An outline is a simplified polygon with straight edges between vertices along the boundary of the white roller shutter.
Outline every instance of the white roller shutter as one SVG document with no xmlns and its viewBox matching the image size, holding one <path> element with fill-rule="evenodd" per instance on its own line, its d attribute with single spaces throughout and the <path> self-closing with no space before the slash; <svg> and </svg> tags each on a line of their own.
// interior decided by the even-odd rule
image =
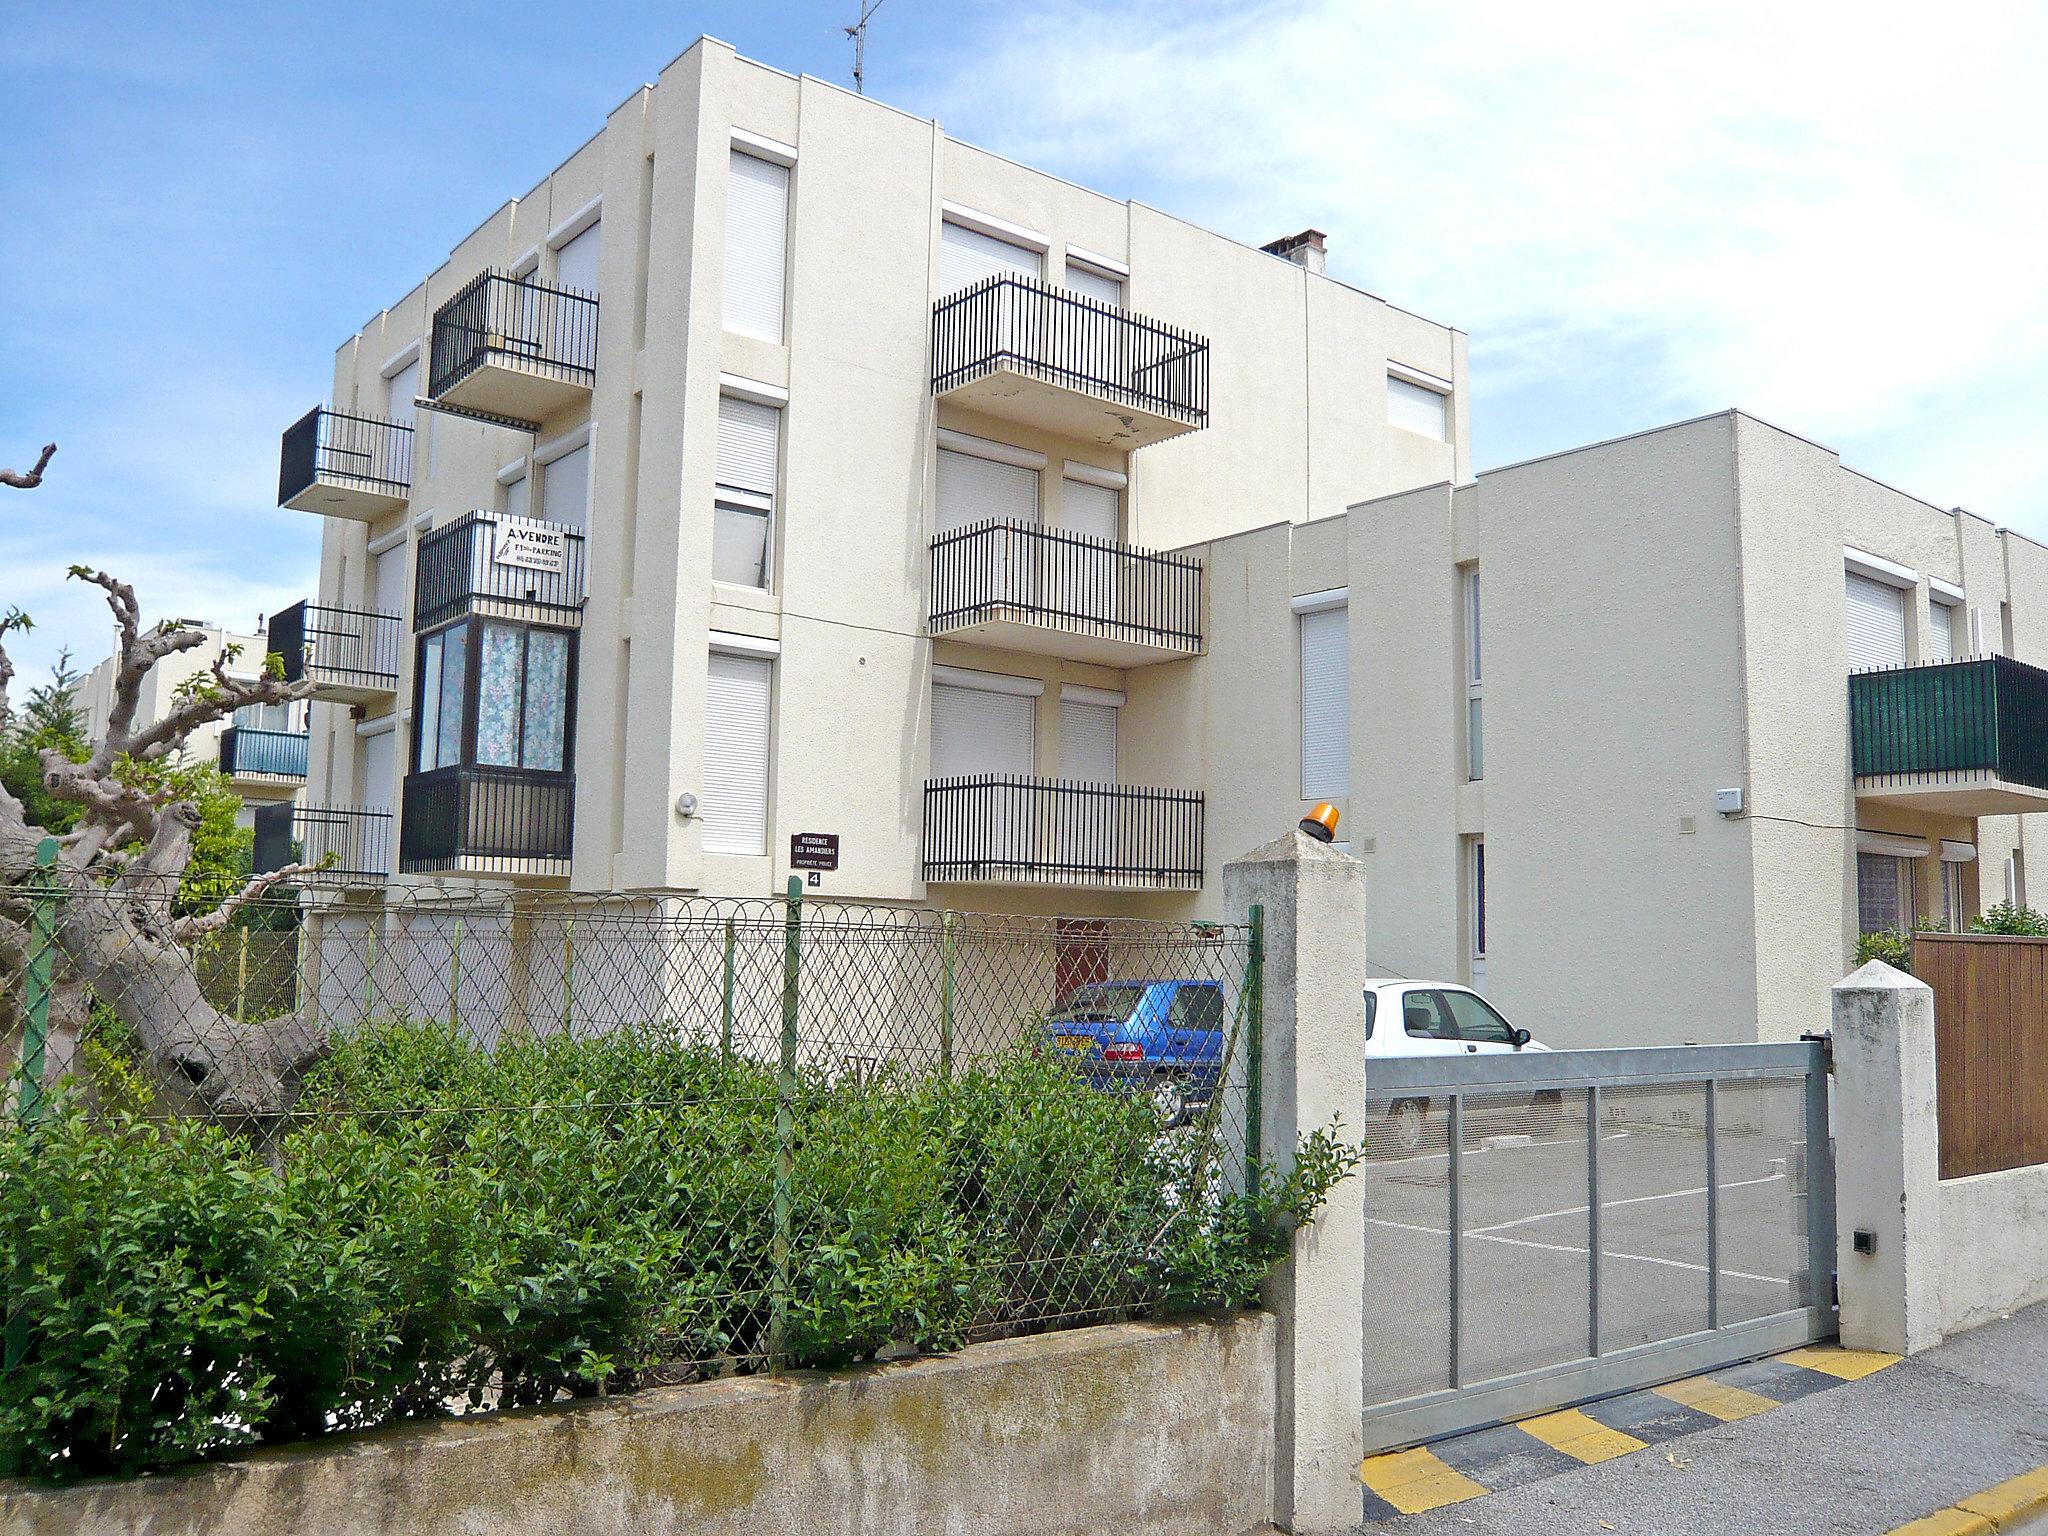
<svg viewBox="0 0 2048 1536">
<path fill-rule="evenodd" d="M 1001 273 L 1008 272 L 1034 277 L 1042 276 L 1042 259 L 1039 252 L 1013 244 L 951 222 L 942 224 L 942 244 L 939 288 L 942 296 Z"/>
<path fill-rule="evenodd" d="M 407 426 L 414 426 L 416 414 L 414 401 L 419 392 L 420 368 L 419 361 L 417 357 L 386 379 L 386 417 L 393 422 Z"/>
<path fill-rule="evenodd" d="M 725 329 L 780 344 L 783 339 L 789 168 L 735 150 L 730 157 L 726 227 L 723 312 Z"/>
<path fill-rule="evenodd" d="M 1089 783 L 1111 784 L 1117 781 L 1117 757 L 1116 742 L 1118 709 L 1112 705 L 1063 698 L 1060 704 L 1060 777 L 1065 780 Z"/>
<path fill-rule="evenodd" d="M 586 444 L 547 462 L 541 469 L 543 499 L 542 512 L 546 520 L 578 528 L 587 527 L 589 506 L 590 449 Z"/>
<path fill-rule="evenodd" d="M 700 815 L 703 849 L 709 853 L 757 855 L 765 853 L 769 760 L 769 730 L 772 663 L 769 659 L 714 653 L 710 656 L 706 695 L 704 780 Z"/>
<path fill-rule="evenodd" d="M 408 545 L 402 541 L 396 545 L 372 556 L 372 610 L 379 612 L 402 615 L 404 611 L 407 569 L 411 554 Z"/>
<path fill-rule="evenodd" d="M 777 407 L 724 395 L 720 399 L 715 473 L 718 484 L 772 498 L 776 483 L 780 413 Z"/>
<path fill-rule="evenodd" d="M 1123 302 L 1123 282 L 1118 278 L 1100 273 L 1092 269 L 1070 263 L 1065 270 L 1064 286 L 1073 292 L 1114 305 L 1121 306 Z"/>
<path fill-rule="evenodd" d="M 599 290 L 599 271 L 601 248 L 601 221 L 593 223 L 558 249 L 556 259 L 556 286 L 595 295 Z"/>
<path fill-rule="evenodd" d="M 1119 529 L 1120 493 L 1113 488 L 1066 478 L 1062 484 L 1062 527 L 1069 531 L 1112 541 L 1117 540 Z"/>
<path fill-rule="evenodd" d="M 393 729 L 360 738 L 363 755 L 363 788 L 362 803 L 364 808 L 389 812 L 393 807 L 396 785 L 396 752 L 397 730 Z"/>
<path fill-rule="evenodd" d="M 938 451 L 936 528 L 939 533 L 991 518 L 1034 524 L 1040 519 L 1038 470 L 943 448 Z"/>
<path fill-rule="evenodd" d="M 1348 795 L 1350 703 L 1348 655 L 1348 607 L 1334 607 L 1300 615 L 1302 742 L 1302 794 L 1305 799 L 1323 799 Z"/>
<path fill-rule="evenodd" d="M 1391 374 L 1388 378 L 1388 424 L 1441 441 L 1448 439 L 1448 395 Z"/>
<path fill-rule="evenodd" d="M 1901 667 L 1906 664 L 1906 593 L 1900 589 L 1851 572 L 1846 575 L 1848 665 L 1852 671 Z"/>
<path fill-rule="evenodd" d="M 934 682 L 932 690 L 932 776 L 938 778 L 991 773 L 1030 775 L 1034 768 L 1034 697 Z"/>
<path fill-rule="evenodd" d="M 1935 601 L 1930 607 L 1930 628 L 1927 660 L 1931 662 L 1943 662 L 1956 659 L 1959 653 L 1957 629 L 1958 607 Z"/>
</svg>

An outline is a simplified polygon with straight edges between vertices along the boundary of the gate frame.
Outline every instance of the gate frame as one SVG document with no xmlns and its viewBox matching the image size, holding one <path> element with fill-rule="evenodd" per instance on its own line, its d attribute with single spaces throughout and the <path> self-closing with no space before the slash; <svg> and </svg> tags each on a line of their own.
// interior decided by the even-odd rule
<svg viewBox="0 0 2048 1536">
<path fill-rule="evenodd" d="M 1411 1091 L 1449 1099 L 1446 1193 L 1450 1232 L 1451 1386 L 1364 1409 L 1366 1451 L 1394 1450 L 1558 1407 L 1646 1387 L 1830 1337 L 1837 1331 L 1832 1279 L 1836 1249 L 1835 1187 L 1828 1091 L 1829 1047 L 1822 1039 L 1783 1043 L 1567 1050 L 1496 1055 L 1370 1058 L 1367 1070 L 1367 1097 Z M 1588 1354 L 1578 1359 L 1465 1386 L 1458 1380 L 1464 1237 L 1457 1186 L 1464 1096 L 1509 1088 L 1584 1093 L 1588 1104 Z M 1606 1088 L 1702 1086 L 1706 1103 L 1708 1329 L 1604 1353 L 1599 1348 L 1600 1174 L 1598 1096 Z M 1715 1084 L 1726 1081 L 1786 1079 L 1803 1075 L 1808 1264 L 1813 1276 L 1812 1305 L 1725 1327 L 1719 1325 L 1718 1163 Z"/>
</svg>

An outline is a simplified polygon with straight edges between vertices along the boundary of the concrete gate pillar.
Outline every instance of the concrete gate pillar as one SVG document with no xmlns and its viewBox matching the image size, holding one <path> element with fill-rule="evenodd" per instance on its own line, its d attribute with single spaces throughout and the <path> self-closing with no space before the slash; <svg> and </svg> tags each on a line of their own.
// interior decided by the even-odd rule
<svg viewBox="0 0 2048 1536">
<path fill-rule="evenodd" d="M 1365 979 L 1365 869 L 1361 861 L 1294 831 L 1225 865 L 1225 907 L 1233 922 L 1245 922 L 1254 903 L 1263 907 L 1265 944 L 1261 1135 L 1265 1157 L 1285 1171 L 1299 1137 L 1341 1115 L 1346 1137 L 1363 1136 L 1365 1069 L 1362 987 Z M 1267 1283 L 1266 1304 L 1278 1320 L 1274 1522 L 1288 1532 L 1349 1530 L 1361 1521 L 1362 1399 L 1365 1182 L 1361 1173 L 1341 1183 L 1311 1227 L 1296 1235 L 1293 1257 Z"/>
<path fill-rule="evenodd" d="M 1941 1247 L 1933 992 L 1926 984 L 1874 959 L 1832 988 L 1840 1338 L 1845 1346 L 1909 1354 L 1941 1343 Z M 1871 1234 L 1871 1252 L 1857 1252 L 1855 1233 Z"/>
</svg>

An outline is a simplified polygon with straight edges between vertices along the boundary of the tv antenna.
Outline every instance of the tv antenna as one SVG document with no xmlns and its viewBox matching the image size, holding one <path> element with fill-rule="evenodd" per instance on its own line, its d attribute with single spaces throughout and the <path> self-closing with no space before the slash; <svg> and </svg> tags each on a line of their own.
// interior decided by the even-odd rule
<svg viewBox="0 0 2048 1536">
<path fill-rule="evenodd" d="M 854 61 L 852 75 L 857 94 L 864 94 L 864 50 L 868 21 L 881 7 L 885 0 L 861 0 L 859 20 L 856 24 L 845 28 L 844 32 L 854 42 Z"/>
</svg>

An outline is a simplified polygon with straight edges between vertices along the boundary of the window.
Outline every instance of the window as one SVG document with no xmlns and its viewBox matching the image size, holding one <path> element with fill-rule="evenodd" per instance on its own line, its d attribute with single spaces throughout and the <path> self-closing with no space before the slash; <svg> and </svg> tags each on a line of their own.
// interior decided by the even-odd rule
<svg viewBox="0 0 2048 1536">
<path fill-rule="evenodd" d="M 1953 660 L 1964 654 L 1958 606 L 1937 598 L 1931 601 L 1929 610 L 1930 626 L 1926 660 L 1930 662 L 1944 662 Z"/>
<path fill-rule="evenodd" d="M 1471 782 L 1483 779 L 1483 716 L 1481 694 L 1481 664 L 1480 577 L 1478 569 L 1468 571 L 1464 584 L 1465 600 L 1464 643 L 1465 647 L 1467 692 L 1466 732 L 1467 777 Z"/>
<path fill-rule="evenodd" d="M 478 618 L 454 624 L 420 638 L 415 760 L 419 773 L 468 764 L 558 774 L 569 767 L 573 676 L 573 641 L 569 632 L 503 620 Z"/>
<path fill-rule="evenodd" d="M 555 286 L 595 295 L 599 292 L 599 271 L 601 247 L 601 222 L 594 221 L 583 230 L 561 245 L 556 251 Z"/>
<path fill-rule="evenodd" d="M 1226 1015 L 1221 988 L 1211 985 L 1184 985 L 1176 987 L 1169 1009 L 1169 1025 L 1176 1030 L 1220 1031 L 1226 1024 Z"/>
<path fill-rule="evenodd" d="M 300 728 L 293 721 L 294 707 L 290 702 L 245 704 L 236 709 L 233 716 L 233 724 L 237 729 L 286 733 Z"/>
<path fill-rule="evenodd" d="M 1506 1020 L 1481 998 L 1469 992 L 1450 991 L 1439 994 L 1455 1025 L 1458 1037 L 1466 1042 L 1513 1046 L 1513 1030 Z"/>
<path fill-rule="evenodd" d="M 547 520 L 579 528 L 587 528 L 590 497 L 590 448 L 587 442 L 551 460 L 541 468 L 542 514 Z"/>
<path fill-rule="evenodd" d="M 392 809 L 395 796 L 397 765 L 395 753 L 397 734 L 395 728 L 360 737 L 362 784 L 360 803 L 365 809 L 388 811 Z"/>
<path fill-rule="evenodd" d="M 1440 441 L 1448 442 L 1450 394 L 1390 373 L 1387 378 L 1388 396 L 1388 421 L 1390 425 Z"/>
<path fill-rule="evenodd" d="M 1120 278 L 1069 261 L 1065 269 L 1064 285 L 1069 291 L 1116 306 L 1123 304 L 1123 282 Z"/>
<path fill-rule="evenodd" d="M 1348 608 L 1341 604 L 1299 614 L 1302 797 L 1308 801 L 1335 798 L 1348 794 L 1350 749 L 1350 695 L 1348 657 Z"/>
<path fill-rule="evenodd" d="M 932 692 L 931 749 L 933 777 L 942 778 L 976 774 L 1032 775 L 1035 762 L 1035 705 L 1039 686 L 1031 680 L 988 676 L 983 686 L 967 681 L 934 681 Z"/>
<path fill-rule="evenodd" d="M 1948 933 L 1961 933 L 1966 925 L 1962 877 L 1963 865 L 1961 861 L 1944 858 L 1941 864 L 1944 928 Z"/>
<path fill-rule="evenodd" d="M 417 713 L 416 762 L 421 773 L 461 763 L 469 626 L 459 625 L 427 635 L 420 643 L 419 702 Z"/>
<path fill-rule="evenodd" d="M 481 626 L 475 759 L 479 765 L 512 767 L 558 773 L 564 766 L 568 703 L 568 633 L 489 619 Z"/>
<path fill-rule="evenodd" d="M 1365 1011 L 1365 1038 L 1370 1040 L 1373 1036 L 1376 1015 L 1377 993 L 1369 988 L 1364 993 Z"/>
<path fill-rule="evenodd" d="M 1112 703 L 1062 695 L 1060 703 L 1059 777 L 1067 780 L 1086 783 L 1111 784 L 1117 782 L 1117 732 L 1118 708 Z"/>
<path fill-rule="evenodd" d="M 504 491 L 504 512 L 511 517 L 530 517 L 530 476 L 524 474 L 505 484 Z"/>
<path fill-rule="evenodd" d="M 1121 520 L 1121 495 L 1114 486 L 1080 480 L 1070 475 L 1062 480 L 1061 527 L 1067 531 L 1115 543 L 1119 535 Z"/>
<path fill-rule="evenodd" d="M 726 216 L 723 315 L 724 329 L 779 344 L 784 339 L 784 308 L 789 170 L 784 166 L 734 150 L 730 156 Z"/>
<path fill-rule="evenodd" d="M 943 532 L 990 519 L 1033 524 L 1040 522 L 1040 471 L 1028 465 L 941 446 L 937 454 L 935 531 Z"/>
<path fill-rule="evenodd" d="M 403 614 L 406 592 L 406 580 L 410 550 L 402 538 L 395 544 L 371 555 L 371 579 L 370 606 L 373 611 L 392 614 Z M 379 648 L 372 646 L 373 653 Z"/>
<path fill-rule="evenodd" d="M 1474 838 L 1471 843 L 1472 955 L 1475 962 L 1475 987 L 1478 983 L 1479 964 L 1483 963 L 1487 953 L 1487 895 L 1484 839 Z"/>
<path fill-rule="evenodd" d="M 1859 852 L 1857 857 L 1858 931 L 1864 933 L 1888 931 L 1909 933 L 1915 925 L 1912 872 L 1914 861 L 1908 858 L 1879 853 Z"/>
<path fill-rule="evenodd" d="M 392 422 L 407 426 L 415 424 L 416 412 L 414 401 L 418 394 L 420 371 L 419 359 L 416 355 L 413 359 L 388 376 L 386 380 L 386 398 L 385 415 Z"/>
<path fill-rule="evenodd" d="M 710 657 L 706 691 L 704 791 L 700 815 L 703 851 L 710 853 L 759 856 L 767 852 L 767 813 L 772 663 L 768 658 L 714 652 Z"/>
<path fill-rule="evenodd" d="M 1441 994 L 1432 991 L 1412 990 L 1403 994 L 1403 1021 L 1405 1033 L 1411 1037 L 1444 1040 L 1458 1039 L 1456 1026 L 1443 1007 Z"/>
<path fill-rule="evenodd" d="M 1014 273 L 1036 278 L 1042 276 L 1042 259 L 1039 251 L 948 221 L 943 224 L 940 260 L 940 293 L 948 294 L 1002 273 Z"/>
<path fill-rule="evenodd" d="M 1907 657 L 1905 592 L 1900 588 L 1851 571 L 1846 574 L 1847 644 L 1850 671 L 1904 667 Z"/>
<path fill-rule="evenodd" d="M 773 520 L 779 453 L 780 410 L 773 406 L 730 396 L 720 397 L 715 479 L 713 579 L 735 585 L 766 589 L 770 584 Z"/>
</svg>

